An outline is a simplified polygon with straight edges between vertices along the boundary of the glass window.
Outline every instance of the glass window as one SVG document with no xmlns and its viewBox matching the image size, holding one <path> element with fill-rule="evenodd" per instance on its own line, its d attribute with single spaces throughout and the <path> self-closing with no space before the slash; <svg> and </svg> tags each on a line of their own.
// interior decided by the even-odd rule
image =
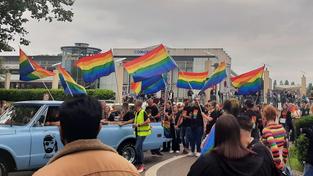
<svg viewBox="0 0 313 176">
<path fill-rule="evenodd" d="M 28 104 L 16 104 L 12 106 L 4 113 L 4 114 L 0 116 L 0 125 L 12 125 L 23 126 L 29 123 L 30 121 L 37 112 L 41 106 L 42 105 Z"/>
</svg>

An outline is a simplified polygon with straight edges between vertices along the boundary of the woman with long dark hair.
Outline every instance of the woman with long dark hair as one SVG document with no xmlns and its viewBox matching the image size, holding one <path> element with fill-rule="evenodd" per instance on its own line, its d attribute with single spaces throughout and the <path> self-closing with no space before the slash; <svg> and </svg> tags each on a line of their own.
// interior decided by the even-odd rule
<svg viewBox="0 0 313 176">
<path fill-rule="evenodd" d="M 232 176 L 236 175 L 245 176 L 264 176 L 268 173 L 263 169 L 264 161 L 262 157 L 251 151 L 244 146 L 242 144 L 240 140 L 240 127 L 236 118 L 232 115 L 228 114 L 224 114 L 217 120 L 215 128 L 215 141 L 214 148 L 209 152 L 199 158 L 192 166 L 187 176 L 202 176 L 206 175 L 208 176 L 212 175 L 217 176 Z"/>
</svg>

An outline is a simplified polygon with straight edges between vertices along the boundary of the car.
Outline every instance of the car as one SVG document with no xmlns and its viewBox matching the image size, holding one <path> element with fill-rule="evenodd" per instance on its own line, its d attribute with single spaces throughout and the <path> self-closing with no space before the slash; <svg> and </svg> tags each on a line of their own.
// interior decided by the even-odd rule
<svg viewBox="0 0 313 176">
<path fill-rule="evenodd" d="M 58 110 L 63 101 L 25 101 L 14 103 L 0 117 L 0 176 L 7 175 L 10 171 L 31 170 L 37 169 L 45 165 L 63 146 L 63 145 L 60 139 L 59 129 L 58 125 L 52 125 L 57 123 Z M 121 127 L 117 125 L 103 125 L 97 138 L 104 143 L 116 149 L 119 154 L 131 162 L 135 162 L 135 157 L 136 153 L 135 148 L 135 136 L 133 132 L 132 125 L 126 125 Z M 151 123 L 152 129 L 152 134 L 147 137 L 142 148 L 145 150 L 159 149 L 163 143 L 168 140 L 164 136 L 163 128 L 160 123 Z"/>
</svg>

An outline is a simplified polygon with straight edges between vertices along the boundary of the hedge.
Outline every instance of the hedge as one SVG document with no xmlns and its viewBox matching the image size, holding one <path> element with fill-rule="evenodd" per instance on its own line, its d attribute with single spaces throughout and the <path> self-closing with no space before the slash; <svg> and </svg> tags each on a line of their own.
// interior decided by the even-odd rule
<svg viewBox="0 0 313 176">
<path fill-rule="evenodd" d="M 43 96 L 44 93 L 48 93 L 46 89 L 0 89 L 0 100 L 12 101 L 13 102 L 17 101 L 34 100 L 42 100 Z M 115 94 L 114 92 L 110 90 L 96 89 L 87 89 L 87 94 L 96 98 L 102 100 L 114 99 Z M 55 100 L 64 100 L 71 97 L 72 96 L 66 95 L 65 96 L 63 89 L 52 89 L 50 91 Z"/>
</svg>

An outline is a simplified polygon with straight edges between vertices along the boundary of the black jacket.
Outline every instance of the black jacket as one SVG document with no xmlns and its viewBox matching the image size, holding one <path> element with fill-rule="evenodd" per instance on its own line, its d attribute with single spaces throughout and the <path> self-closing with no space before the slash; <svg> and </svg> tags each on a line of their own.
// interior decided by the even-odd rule
<svg viewBox="0 0 313 176">
<path fill-rule="evenodd" d="M 211 152 L 205 155 L 200 157 L 192 166 L 187 176 L 273 176 L 278 175 L 278 173 L 273 162 L 271 158 L 271 154 L 269 152 L 266 147 L 261 146 L 257 144 L 252 146 L 256 150 L 256 154 L 252 153 L 243 158 L 235 160 L 231 160 L 219 155 L 214 152 Z"/>
</svg>

